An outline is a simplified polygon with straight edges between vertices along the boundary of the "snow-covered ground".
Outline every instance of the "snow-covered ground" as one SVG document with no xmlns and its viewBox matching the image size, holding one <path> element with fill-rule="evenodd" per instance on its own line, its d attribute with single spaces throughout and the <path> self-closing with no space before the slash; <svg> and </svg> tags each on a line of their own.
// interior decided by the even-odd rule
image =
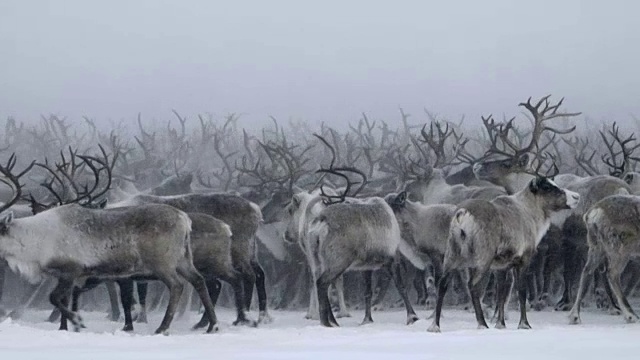
<svg viewBox="0 0 640 360">
<path fill-rule="evenodd" d="M 222 309 L 218 312 L 221 328 L 218 334 L 205 334 L 188 330 L 200 317 L 195 312 L 173 322 L 170 336 L 158 336 L 150 335 L 161 320 L 161 313 L 150 314 L 150 324 L 137 324 L 134 335 L 120 331 L 121 324 L 107 321 L 103 312 L 82 312 L 87 329 L 80 333 L 56 331 L 58 325 L 45 322 L 48 311 L 29 311 L 18 321 L 7 320 L 0 324 L 0 356 L 4 359 L 81 359 L 85 360 L 164 359 L 304 359 L 312 358 L 332 359 L 383 359 L 388 360 L 411 359 L 532 359 L 543 360 L 576 358 L 589 359 L 637 359 L 640 355 L 640 324 L 624 324 L 621 317 L 589 309 L 582 314 L 583 325 L 568 326 L 567 313 L 551 312 L 530 312 L 529 318 L 534 330 L 516 330 L 518 313 L 510 310 L 506 330 L 477 330 L 473 314 L 462 310 L 444 309 L 441 325 L 444 333 L 434 334 L 425 332 L 430 321 L 423 318 L 429 314 L 425 311 L 418 312 L 423 319 L 411 326 L 403 325 L 405 317 L 403 312 L 396 310 L 374 313 L 374 324 L 359 327 L 362 311 L 352 311 L 352 318 L 337 319 L 343 327 L 331 329 L 321 327 L 317 321 L 304 320 L 302 312 L 271 312 L 275 322 L 255 328 L 235 327 L 229 325 L 233 318 L 233 311 Z"/>
</svg>

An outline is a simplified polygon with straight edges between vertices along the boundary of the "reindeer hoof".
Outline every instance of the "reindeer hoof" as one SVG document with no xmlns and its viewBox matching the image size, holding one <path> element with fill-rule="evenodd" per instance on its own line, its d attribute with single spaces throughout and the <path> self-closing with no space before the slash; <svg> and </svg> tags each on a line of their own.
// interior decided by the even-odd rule
<svg viewBox="0 0 640 360">
<path fill-rule="evenodd" d="M 120 319 L 120 315 L 122 315 L 118 312 L 116 313 L 108 313 L 106 317 L 108 319 L 113 322 L 118 322 Z"/>
<path fill-rule="evenodd" d="M 267 311 L 260 311 L 258 319 L 258 323 L 261 324 L 269 324 L 273 322 L 273 318 L 269 315 Z"/>
<path fill-rule="evenodd" d="M 427 300 L 424 305 L 424 306 L 426 310 L 430 310 L 435 308 L 435 301 L 431 300 L 432 299 L 427 299 Z"/>
<path fill-rule="evenodd" d="M 205 327 L 209 324 L 209 321 L 205 319 L 203 322 L 202 320 L 195 324 L 192 328 L 192 330 L 196 330 L 201 329 Z"/>
<path fill-rule="evenodd" d="M 206 333 L 215 333 L 219 332 L 219 328 L 217 324 L 216 324 L 212 326 L 211 326 L 207 329 Z"/>
<path fill-rule="evenodd" d="M 372 318 L 365 318 L 360 324 L 361 326 L 371 324 L 375 321 L 372 320 Z"/>
<path fill-rule="evenodd" d="M 480 330 L 484 330 L 489 328 L 487 324 L 478 324 L 477 329 Z"/>
<path fill-rule="evenodd" d="M 547 305 L 545 301 L 539 300 L 540 301 L 533 302 L 531 305 L 532 309 L 536 311 L 541 311 L 545 309 Z"/>
<path fill-rule="evenodd" d="M 441 331 L 440 327 L 434 323 L 427 329 L 427 332 L 436 333 L 440 333 Z"/>
<path fill-rule="evenodd" d="M 254 327 L 254 328 L 258 326 L 258 322 L 252 320 L 246 319 L 239 319 L 233 322 L 234 327 L 235 326 L 241 326 Z"/>
<path fill-rule="evenodd" d="M 637 321 L 637 317 L 635 315 L 631 314 L 630 314 L 626 316 L 625 317 L 625 322 L 628 323 L 635 323 Z"/>
<path fill-rule="evenodd" d="M 609 307 L 609 315 L 612 315 L 617 316 L 622 314 L 621 310 L 620 309 L 615 307 L 611 307 L 610 309 Z"/>
<path fill-rule="evenodd" d="M 13 320 L 18 320 L 22 317 L 24 313 L 24 309 L 18 309 L 11 311 L 7 316 Z"/>
<path fill-rule="evenodd" d="M 503 323 L 496 323 L 495 328 L 498 329 L 506 329 L 506 325 Z"/>
<path fill-rule="evenodd" d="M 158 328 L 154 333 L 157 335 L 161 335 L 168 336 L 169 334 L 169 333 L 168 329 Z"/>
<path fill-rule="evenodd" d="M 416 314 L 412 314 L 407 317 L 406 325 L 411 325 L 418 321 L 419 319 L 419 318 Z"/>
<path fill-rule="evenodd" d="M 148 323 L 147 315 L 145 311 L 140 311 L 139 313 L 138 311 L 137 317 L 135 321 L 138 323 Z"/>
<path fill-rule="evenodd" d="M 532 328 L 531 327 L 529 323 L 525 322 L 521 322 L 518 327 L 518 329 L 523 329 L 527 330 Z"/>
<path fill-rule="evenodd" d="M 134 330 L 133 325 L 125 325 L 122 329 L 122 331 L 127 332 L 132 332 Z"/>
<path fill-rule="evenodd" d="M 314 315 L 314 314 L 307 313 L 305 316 L 305 319 L 310 320 L 319 320 L 319 315 L 317 314 Z"/>
<path fill-rule="evenodd" d="M 569 324 L 574 325 L 580 324 L 581 322 L 580 316 L 576 314 L 570 314 L 569 317 Z"/>
</svg>

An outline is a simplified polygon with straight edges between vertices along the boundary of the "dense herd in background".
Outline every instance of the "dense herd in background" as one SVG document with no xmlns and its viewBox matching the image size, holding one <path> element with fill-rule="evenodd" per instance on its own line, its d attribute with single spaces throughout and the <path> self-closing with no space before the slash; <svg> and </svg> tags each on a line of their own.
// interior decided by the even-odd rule
<svg viewBox="0 0 640 360">
<path fill-rule="evenodd" d="M 591 299 L 597 307 L 622 314 L 628 323 L 638 319 L 628 302 L 640 280 L 640 268 L 632 259 L 640 250 L 640 175 L 634 172 L 639 159 L 633 152 L 640 146 L 631 129 L 622 129 L 614 123 L 595 123 L 561 110 L 563 101 L 554 102 L 547 96 L 521 103 L 523 117 L 499 120 L 482 116 L 480 126 L 469 120 L 449 121 L 426 111 L 427 123 L 413 124 L 413 117 L 401 110 L 399 125 L 365 116 L 343 132 L 324 124 L 292 123 L 285 128 L 274 118 L 272 126 L 256 133 L 238 127 L 239 116 L 232 114 L 219 121 L 210 116 L 187 119 L 174 111 L 175 119 L 152 125 L 137 117 L 137 131 L 118 122 L 106 133 L 91 118 L 75 124 L 53 115 L 31 125 L 8 118 L 1 137 L 2 177 L 0 219 L 1 301 L 16 308 L 4 315 L 18 318 L 28 306 L 38 306 L 52 279 L 58 280 L 47 298 L 56 308 L 50 320 L 61 314 L 61 330 L 70 320 L 76 330 L 86 326 L 79 315 L 79 295 L 105 282 L 109 291 L 112 320 L 120 318 L 115 283 L 119 285 L 126 330 L 132 330 L 135 318 L 146 322 L 147 293 L 150 289 L 152 310 L 166 302 L 166 314 L 156 333 L 166 332 L 176 312 L 192 310 L 191 296 L 183 296 L 183 279 L 192 284 L 206 310 L 195 328 L 218 329 L 214 306 L 232 296 L 237 312 L 236 325 L 254 326 L 271 321 L 267 306 L 279 309 L 309 308 L 307 317 L 337 327 L 336 317 L 350 316 L 349 309 L 365 305 L 364 323 L 372 322 L 372 308 L 397 305 L 398 295 L 407 310 L 407 325 L 419 320 L 413 305 L 436 307 L 431 331 L 439 331 L 442 305 L 473 307 L 479 327 L 486 327 L 485 310 L 493 310 L 497 328 L 505 328 L 505 308 L 515 287 L 520 311 L 519 328 L 530 328 L 526 315 L 527 308 L 570 310 L 570 323 L 577 323 L 582 302 Z M 248 316 L 256 287 L 259 313 L 256 322 Z M 30 281 L 34 286 L 12 276 L 13 272 Z M 387 292 L 392 279 L 398 292 Z M 232 291 L 223 290 L 221 280 L 229 284 Z M 160 280 L 167 287 L 156 287 L 154 280 Z M 349 270 L 362 270 L 364 278 Z M 445 297 L 450 284 L 455 290 Z M 339 307 L 334 316 L 332 301 Z"/>
</svg>

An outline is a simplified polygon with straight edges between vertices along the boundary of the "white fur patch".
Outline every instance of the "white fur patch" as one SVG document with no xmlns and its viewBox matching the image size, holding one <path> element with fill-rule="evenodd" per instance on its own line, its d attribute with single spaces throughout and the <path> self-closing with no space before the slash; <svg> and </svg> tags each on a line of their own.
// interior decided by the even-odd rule
<svg viewBox="0 0 640 360">
<path fill-rule="evenodd" d="M 422 270 L 426 269 L 427 265 L 416 253 L 413 247 L 407 243 L 404 239 L 401 238 L 398 249 L 399 252 L 417 268 Z"/>
<path fill-rule="evenodd" d="M 587 224 L 591 224 L 601 222 L 605 216 L 605 215 L 604 211 L 600 208 L 592 208 L 585 214 L 584 219 Z"/>
<path fill-rule="evenodd" d="M 565 192 L 567 201 L 567 206 L 572 209 L 575 209 L 578 205 L 580 199 L 580 195 L 577 193 L 566 189 L 562 190 Z"/>
<path fill-rule="evenodd" d="M 42 281 L 43 275 L 39 265 L 37 263 L 33 262 L 22 261 L 15 257 L 11 256 L 4 259 L 7 261 L 8 265 L 12 271 L 20 275 L 26 280 L 32 284 L 36 284 Z"/>
<path fill-rule="evenodd" d="M 222 223 L 222 227 L 224 231 L 226 236 L 228 237 L 232 237 L 232 232 L 230 226 L 228 224 L 224 223 L 223 225 Z"/>
<path fill-rule="evenodd" d="M 549 228 L 551 223 L 551 219 L 547 219 L 542 225 L 536 237 L 535 242 L 535 247 L 537 247 L 541 241 L 544 236 L 547 232 Z"/>
<path fill-rule="evenodd" d="M 259 222 L 263 222 L 263 215 L 261 211 L 261 208 L 256 204 L 252 202 L 250 202 L 250 205 L 254 210 L 259 221 Z"/>
</svg>

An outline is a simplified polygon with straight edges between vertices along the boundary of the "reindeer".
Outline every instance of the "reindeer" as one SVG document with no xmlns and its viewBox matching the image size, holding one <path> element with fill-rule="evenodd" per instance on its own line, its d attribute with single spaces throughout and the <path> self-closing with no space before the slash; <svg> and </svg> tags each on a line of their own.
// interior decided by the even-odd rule
<svg viewBox="0 0 640 360">
<path fill-rule="evenodd" d="M 115 208 L 152 203 L 169 205 L 188 213 L 196 212 L 206 214 L 214 217 L 229 225 L 232 233 L 231 248 L 231 254 L 234 266 L 241 275 L 244 281 L 245 307 L 250 308 L 254 284 L 258 291 L 259 323 L 265 323 L 270 322 L 272 317 L 268 314 L 264 271 L 257 260 L 255 246 L 255 234 L 262 220 L 262 215 L 259 207 L 255 204 L 236 195 L 220 193 L 201 193 L 170 196 L 137 195 L 121 202 L 110 204 L 107 208 Z"/>
<path fill-rule="evenodd" d="M 469 287 L 479 328 L 488 328 L 480 304 L 481 281 L 490 269 L 495 270 L 498 288 L 497 299 L 498 316 L 496 327 L 505 328 L 504 308 L 510 287 L 506 280 L 508 270 L 514 270 L 520 305 L 520 317 L 519 328 L 530 329 L 526 314 L 527 287 L 524 277 L 527 268 L 540 241 L 549 227 L 552 213 L 564 209 L 571 209 L 576 207 L 580 198 L 578 194 L 568 190 L 559 188 L 553 181 L 544 177 L 537 177 L 524 189 L 513 195 L 499 197 L 490 201 L 482 200 L 468 200 L 459 205 L 450 224 L 450 232 L 443 267 L 443 274 L 438 285 L 438 294 L 434 321 L 428 331 L 433 332 L 440 332 L 440 319 L 443 301 L 448 285 L 449 277 L 454 269 L 469 268 L 470 274 Z"/>
<path fill-rule="evenodd" d="M 31 281 L 37 281 L 46 273 L 58 278 L 58 284 L 50 295 L 50 302 L 79 329 L 84 326 L 80 316 L 67 308 L 69 294 L 77 281 L 87 277 L 118 278 L 132 276 L 156 276 L 166 284 L 170 291 L 170 299 L 164 318 L 155 333 L 165 333 L 170 326 L 183 288 L 180 277 L 187 279 L 196 289 L 208 312 L 210 324 L 207 333 L 216 330 L 216 317 L 204 280 L 193 265 L 189 234 L 191 230 L 191 222 L 185 213 L 170 206 L 153 204 L 105 210 L 86 208 L 76 204 L 60 206 L 31 217 L 13 220 L 11 211 L 0 218 L 0 256 L 8 261 L 9 266 Z M 0 213 L 18 200 L 22 192 L 19 180 L 33 165 L 17 175 L 11 174 L 15 163 L 14 154 L 6 166 L 0 166 L 4 183 L 12 187 L 15 195 L 11 201 L 0 208 Z"/>
<path fill-rule="evenodd" d="M 299 243 L 305 250 L 317 288 L 320 321 L 323 326 L 334 327 L 339 326 L 330 307 L 327 288 L 347 270 L 365 270 L 365 315 L 362 324 L 372 323 L 371 311 L 372 289 L 372 270 L 382 267 L 390 271 L 407 310 L 407 324 L 412 324 L 418 319 L 407 297 L 398 267 L 395 261 L 398 253 L 408 251 L 409 247 L 401 247 L 400 229 L 391 208 L 382 198 L 376 197 L 357 199 L 350 197 L 347 201 L 347 196 L 356 194 L 366 185 L 366 176 L 355 169 L 332 168 L 320 170 L 333 173 L 347 180 L 347 186 L 342 194 L 337 196 L 326 194 L 321 187 L 321 195 L 310 193 L 295 194 L 287 210 L 291 216 L 285 235 L 286 241 Z M 343 171 L 350 171 L 360 173 L 365 180 L 354 194 L 349 194 L 351 183 Z M 315 207 L 322 202 L 324 206 L 316 213 Z"/>
<path fill-rule="evenodd" d="M 533 105 L 530 98 L 524 103 L 519 104 L 531 113 L 533 124 L 529 142 L 523 146 L 517 145 L 513 139 L 514 126 L 512 118 L 505 124 L 496 124 L 492 117 L 482 119 L 491 141 L 491 146 L 487 153 L 496 154 L 507 158 L 502 160 L 486 160 L 473 165 L 477 179 L 486 180 L 505 187 L 510 193 L 522 188 L 524 184 L 534 178 L 544 160 L 542 153 L 554 141 L 556 134 L 565 135 L 574 130 L 575 126 L 565 129 L 558 129 L 548 126 L 547 121 L 561 117 L 574 117 L 581 113 L 564 113 L 558 111 L 563 101 L 553 104 L 549 102 L 549 96 L 545 96 Z M 543 241 L 548 250 L 546 253 L 540 252 L 537 256 L 548 257 L 557 252 L 561 253 L 560 262 L 564 264 L 564 293 L 556 305 L 556 310 L 570 310 L 573 287 L 581 259 L 586 258 L 586 243 L 584 239 L 586 232 L 581 217 L 588 208 L 599 200 L 607 196 L 617 194 L 627 194 L 631 191 L 625 182 L 615 177 L 604 175 L 581 177 L 571 174 L 564 174 L 556 177 L 556 184 L 582 195 L 579 205 L 574 210 L 558 212 L 553 218 L 552 224 L 560 228 L 561 239 L 545 237 Z M 546 258 L 535 262 L 544 266 L 544 270 L 531 269 L 533 273 L 545 273 L 544 288 L 548 288 L 550 274 L 554 266 Z M 537 296 L 539 300 L 538 307 L 547 300 L 548 294 L 543 293 Z M 552 134 L 546 145 L 541 143 L 542 134 Z M 534 161 L 539 161 L 537 169 L 533 169 Z"/>
<path fill-rule="evenodd" d="M 640 256 L 640 224 L 637 220 L 640 216 L 640 197 L 633 195 L 614 195 L 605 198 L 594 204 L 585 214 L 583 218 L 587 228 L 588 256 L 580 278 L 579 288 L 576 299 L 571 310 L 569 317 L 571 325 L 581 323 L 580 316 L 581 303 L 589 287 L 589 280 L 595 271 L 602 263 L 606 263 L 605 272 L 612 291 L 619 306 L 625 321 L 629 323 L 636 322 L 639 316 L 631 309 L 626 296 L 621 288 L 621 277 L 622 273 L 632 257 Z"/>
<path fill-rule="evenodd" d="M 393 193 L 386 195 L 385 199 L 393 210 L 401 230 L 401 234 L 405 244 L 412 249 L 406 253 L 419 255 L 409 261 L 423 272 L 430 262 L 433 266 L 435 283 L 437 284 L 442 274 L 442 263 L 446 249 L 450 223 L 456 209 L 456 205 L 446 204 L 424 205 L 418 202 L 414 202 L 407 199 L 407 193 L 403 191 L 399 194 Z"/>
</svg>

